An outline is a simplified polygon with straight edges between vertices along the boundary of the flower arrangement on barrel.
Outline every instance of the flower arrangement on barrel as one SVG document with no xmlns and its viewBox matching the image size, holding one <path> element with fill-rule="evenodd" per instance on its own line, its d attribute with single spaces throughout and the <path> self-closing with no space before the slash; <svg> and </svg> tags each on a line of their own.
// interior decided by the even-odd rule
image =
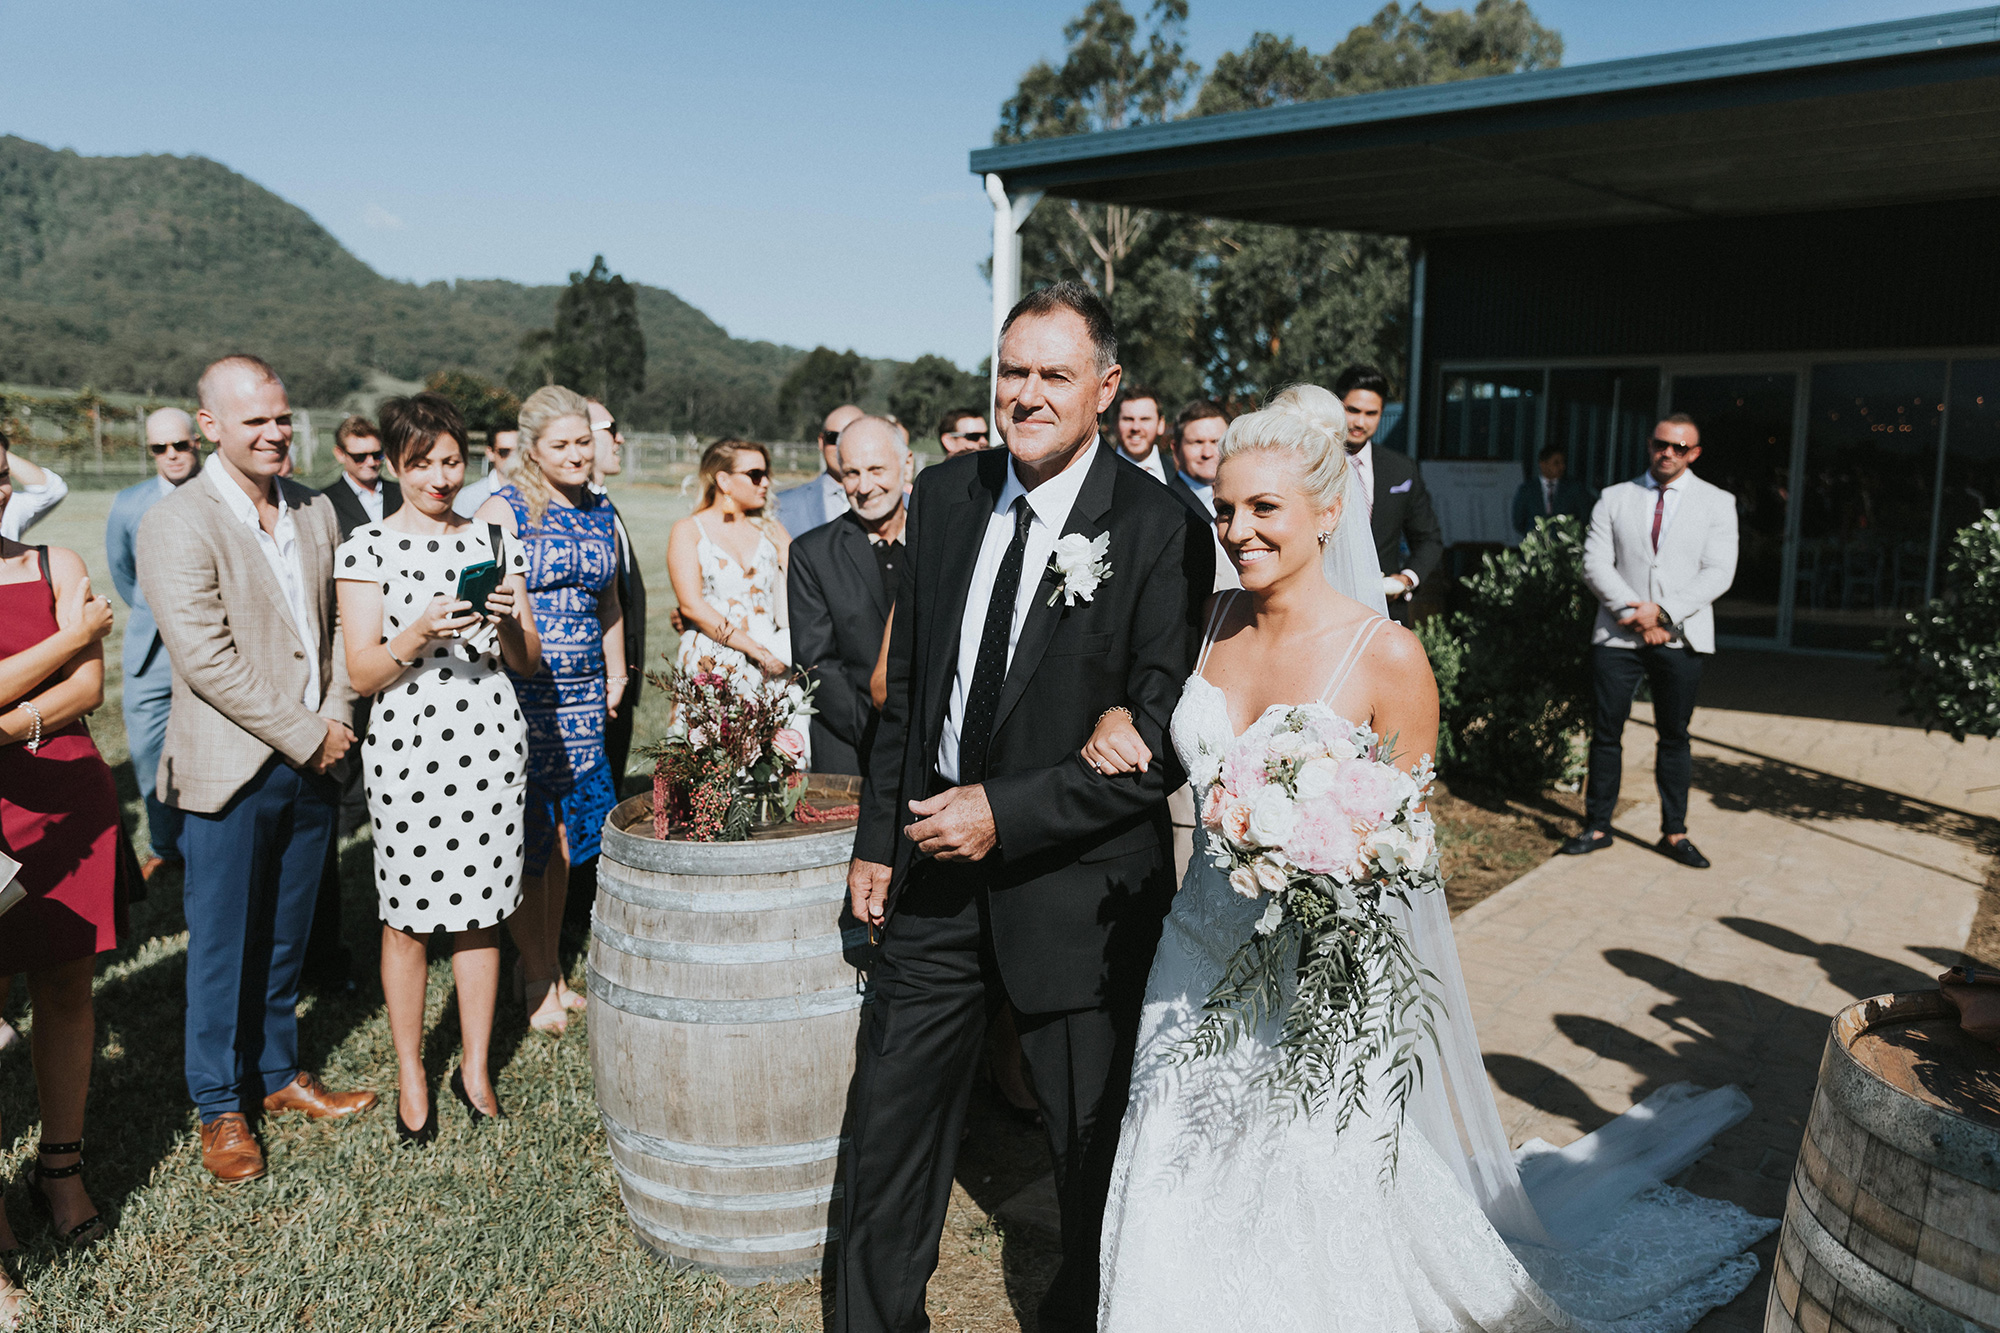
<svg viewBox="0 0 2000 1333">
<path fill-rule="evenodd" d="M 655 837 L 701 842 L 738 841 L 759 830 L 774 827 L 792 818 L 806 790 L 807 738 L 798 728 L 814 711 L 810 703 L 817 683 L 802 675 L 762 680 L 748 686 L 704 657 L 690 670 L 677 666 L 664 673 L 648 672 L 647 680 L 672 698 L 673 720 L 666 737 L 641 752 L 654 761 L 653 822 Z"/>
<path fill-rule="evenodd" d="M 1423 807 L 1435 777 L 1427 758 L 1410 774 L 1393 764 L 1394 743 L 1317 707 L 1274 708 L 1220 753 L 1204 749 L 1195 782 L 1209 784 L 1201 814 L 1209 855 L 1238 895 L 1266 905 L 1262 916 L 1205 1002 L 1203 1019 L 1177 1052 L 1185 1059 L 1222 1053 L 1244 1032 L 1278 1018 L 1277 1059 L 1264 1081 L 1312 1113 L 1331 1105 L 1340 1128 L 1369 1096 L 1366 1080 L 1371 1067 L 1386 1079 L 1391 1143 L 1399 1137 L 1403 1109 L 1422 1074 L 1421 1039 L 1434 1046 L 1438 1004 L 1392 905 L 1408 910 L 1414 895 L 1442 891 L 1435 825 Z"/>
</svg>

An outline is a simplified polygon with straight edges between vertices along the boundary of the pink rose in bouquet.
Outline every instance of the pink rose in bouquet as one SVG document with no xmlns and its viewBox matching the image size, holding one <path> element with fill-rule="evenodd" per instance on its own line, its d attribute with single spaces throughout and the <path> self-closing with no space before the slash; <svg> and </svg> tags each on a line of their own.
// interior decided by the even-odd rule
<svg viewBox="0 0 2000 1333">
<path fill-rule="evenodd" d="M 1339 764 L 1328 796 L 1358 827 L 1371 828 L 1382 823 L 1394 814 L 1402 798 L 1398 772 L 1386 763 L 1366 759 L 1351 759 Z"/>
<path fill-rule="evenodd" d="M 1352 873 L 1361 847 L 1352 819 L 1329 801 L 1321 800 L 1301 805 L 1300 816 L 1282 850 L 1302 870 L 1316 874 Z"/>
<path fill-rule="evenodd" d="M 806 753 L 806 740 L 802 733 L 791 727 L 780 728 L 772 737 L 772 747 L 795 766 L 803 765 Z"/>
</svg>

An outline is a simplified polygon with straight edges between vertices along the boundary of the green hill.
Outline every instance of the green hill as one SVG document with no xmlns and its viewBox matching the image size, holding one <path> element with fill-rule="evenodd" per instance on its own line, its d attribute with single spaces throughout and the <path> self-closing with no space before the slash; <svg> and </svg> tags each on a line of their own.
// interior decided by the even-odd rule
<svg viewBox="0 0 2000 1333">
<path fill-rule="evenodd" d="M 304 211 L 218 163 L 195 156 L 87 157 L 0 135 L 0 381 L 186 395 L 205 362 L 231 350 L 254 350 L 274 362 L 302 404 L 332 404 L 362 384 L 371 370 L 410 380 L 445 367 L 465 367 L 497 379 L 508 369 L 523 333 L 550 325 L 559 288 L 485 279 L 415 284 L 384 278 L 346 250 Z M 667 290 L 640 285 L 636 301 L 648 348 L 647 392 L 625 416 L 640 426 L 770 435 L 777 427 L 776 387 L 803 354 L 796 348 L 739 339 Z"/>
</svg>

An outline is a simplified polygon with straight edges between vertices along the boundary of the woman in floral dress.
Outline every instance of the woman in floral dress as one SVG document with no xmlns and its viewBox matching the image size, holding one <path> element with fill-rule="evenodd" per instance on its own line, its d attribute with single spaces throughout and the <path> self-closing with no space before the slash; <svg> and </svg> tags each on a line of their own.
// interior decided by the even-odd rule
<svg viewBox="0 0 2000 1333">
<path fill-rule="evenodd" d="M 542 650 L 540 672 L 513 682 L 528 724 L 529 752 L 523 901 L 508 924 L 521 954 L 520 989 L 535 1029 L 558 1034 L 566 1029 L 568 1012 L 586 1006 L 562 976 L 557 952 L 571 865 L 597 855 L 602 823 L 618 797 L 604 742 L 606 720 L 621 707 L 626 680 L 613 510 L 608 500 L 590 489 L 594 448 L 586 400 L 567 388 L 548 386 L 531 395 L 521 408 L 516 460 L 511 480 L 481 506 L 475 519 L 497 524 L 521 542 Z"/>
</svg>

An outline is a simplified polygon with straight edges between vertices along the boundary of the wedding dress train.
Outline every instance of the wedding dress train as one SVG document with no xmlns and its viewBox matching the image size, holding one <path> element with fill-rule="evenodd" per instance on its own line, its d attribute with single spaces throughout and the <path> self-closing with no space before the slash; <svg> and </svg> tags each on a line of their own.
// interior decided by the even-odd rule
<svg viewBox="0 0 2000 1333">
<path fill-rule="evenodd" d="M 1393 1174 L 1379 1108 L 1364 1108 L 1338 1133 L 1331 1112 L 1311 1118 L 1266 1093 L 1257 1076 L 1271 1065 L 1276 1024 L 1239 1040 L 1225 1055 L 1183 1062 L 1172 1049 L 1201 1021 L 1203 1001 L 1264 908 L 1235 894 L 1199 846 L 1166 924 L 1148 984 L 1130 1102 L 1122 1128 L 1104 1227 L 1099 1327 L 1109 1333 L 1207 1333 L 1219 1329 L 1525 1333 L 1549 1328 L 1636 1333 L 1685 1333 L 1705 1312 L 1735 1297 L 1754 1278 L 1758 1260 L 1743 1251 L 1778 1223 L 1662 1183 L 1703 1154 L 1714 1136 L 1749 1112 L 1749 1099 L 1735 1087 L 1702 1092 L 1685 1083 L 1662 1089 L 1615 1121 L 1561 1151 L 1537 1142 L 1510 1153 L 1480 1056 L 1442 893 L 1422 895 L 1404 920 L 1421 962 L 1437 976 L 1439 1049 L 1423 1048 L 1425 1080 L 1410 1103 Z M 1225 696 L 1196 669 L 1172 721 L 1172 737 L 1200 799 L 1234 738 Z M 1337 678 L 1319 706 L 1339 701 Z M 1274 709 L 1249 729 L 1276 725 Z"/>
</svg>

